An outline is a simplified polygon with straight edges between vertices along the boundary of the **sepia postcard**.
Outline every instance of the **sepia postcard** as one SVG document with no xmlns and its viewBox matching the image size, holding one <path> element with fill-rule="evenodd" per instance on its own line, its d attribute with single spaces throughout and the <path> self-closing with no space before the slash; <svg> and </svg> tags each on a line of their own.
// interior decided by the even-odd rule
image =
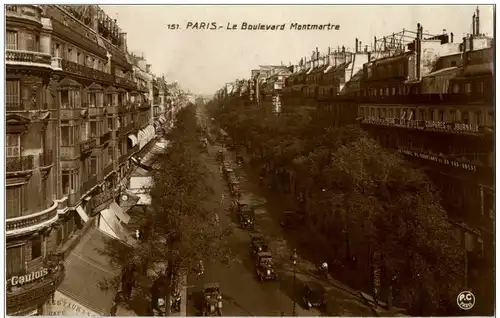
<svg viewBox="0 0 500 318">
<path fill-rule="evenodd" d="M 5 315 L 14 316 L 493 316 L 495 305 L 495 137 L 494 85 L 495 5 L 373 5 L 103 4 L 19 4 L 5 4 L 5 199 Z"/>
</svg>

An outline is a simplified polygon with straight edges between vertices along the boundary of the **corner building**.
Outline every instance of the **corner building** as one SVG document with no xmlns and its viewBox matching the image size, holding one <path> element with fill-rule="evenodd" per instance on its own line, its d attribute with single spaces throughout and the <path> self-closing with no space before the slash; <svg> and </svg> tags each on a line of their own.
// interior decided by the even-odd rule
<svg viewBox="0 0 500 318">
<path fill-rule="evenodd" d="M 64 260 L 78 242 L 87 224 L 102 209 L 117 199 L 127 183 L 127 178 L 132 168 L 131 157 L 155 137 L 152 108 L 152 80 L 138 82 L 134 70 L 134 61 L 127 52 L 126 34 L 121 32 L 114 20 L 110 18 L 96 5 L 20 5 L 6 6 L 6 206 L 6 290 L 8 315 L 41 315 L 43 306 L 53 295 L 65 276 Z M 144 138 L 139 145 L 139 134 Z"/>
</svg>

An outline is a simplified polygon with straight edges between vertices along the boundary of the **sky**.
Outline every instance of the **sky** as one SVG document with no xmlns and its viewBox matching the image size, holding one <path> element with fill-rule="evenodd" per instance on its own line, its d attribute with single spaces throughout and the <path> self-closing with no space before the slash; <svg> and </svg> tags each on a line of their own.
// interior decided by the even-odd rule
<svg viewBox="0 0 500 318">
<path fill-rule="evenodd" d="M 472 32 L 472 18 L 477 6 L 453 5 L 426 5 L 418 6 L 401 5 L 210 5 L 101 5 L 109 17 L 117 19 L 118 26 L 126 33 L 129 52 L 143 53 L 156 76 L 165 75 L 168 81 L 178 81 L 182 88 L 196 94 L 212 94 L 226 83 L 238 79 L 249 78 L 251 71 L 261 65 L 298 63 L 301 57 L 309 58 L 316 47 L 325 54 L 329 47 L 335 48 L 343 46 L 353 49 L 356 36 L 364 45 L 372 45 L 374 37 L 380 38 L 405 29 L 415 31 L 418 22 L 422 25 L 425 33 L 440 34 L 445 30 L 454 33 L 454 42 L 458 42 L 466 34 Z M 493 6 L 480 6 L 480 32 L 493 36 Z M 290 30 L 291 23 L 306 24 L 326 24 L 339 25 L 338 30 Z M 243 22 L 250 24 L 285 24 L 285 30 L 240 30 Z M 188 23 L 195 24 L 216 22 L 217 30 L 186 29 Z M 227 30 L 227 24 L 237 24 L 237 30 Z"/>
</svg>

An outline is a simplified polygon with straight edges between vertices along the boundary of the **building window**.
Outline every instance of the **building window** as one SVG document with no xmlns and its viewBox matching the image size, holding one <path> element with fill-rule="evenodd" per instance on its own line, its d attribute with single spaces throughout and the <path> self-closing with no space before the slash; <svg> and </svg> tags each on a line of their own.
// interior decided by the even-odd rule
<svg viewBox="0 0 500 318">
<path fill-rule="evenodd" d="M 64 121 L 66 122 L 61 122 L 61 146 L 74 146 L 76 143 L 76 136 L 75 134 L 76 126 L 69 126 L 69 121 Z"/>
<path fill-rule="evenodd" d="M 90 170 L 89 168 L 90 176 L 98 175 L 97 174 L 98 164 L 97 157 L 91 157 L 90 160 Z"/>
<path fill-rule="evenodd" d="M 114 149 L 113 147 L 109 147 L 108 150 L 108 164 L 112 163 L 113 161 L 114 153 Z"/>
<path fill-rule="evenodd" d="M 6 98 L 6 109 L 9 110 L 19 110 L 20 108 L 20 81 L 16 80 L 7 80 L 6 83 L 6 90 L 5 94 Z"/>
<path fill-rule="evenodd" d="M 92 92 L 88 94 L 88 99 L 89 107 L 96 107 L 97 105 L 97 94 L 96 92 Z"/>
<path fill-rule="evenodd" d="M 24 189 L 21 185 L 16 187 L 6 187 L 6 217 L 7 219 L 21 216 L 25 206 L 24 197 Z"/>
<path fill-rule="evenodd" d="M 21 153 L 20 140 L 20 134 L 7 134 L 6 137 L 6 157 L 20 157 Z"/>
<path fill-rule="evenodd" d="M 439 121 L 443 122 L 444 120 L 444 111 L 440 110 L 438 113 L 438 121 Z"/>
<path fill-rule="evenodd" d="M 464 124 L 468 124 L 470 123 L 469 114 L 468 112 L 463 112 L 462 115 L 462 123 Z"/>
<path fill-rule="evenodd" d="M 7 31 L 6 34 L 6 49 L 9 50 L 18 50 L 18 33 L 14 31 Z"/>
<path fill-rule="evenodd" d="M 472 85 L 469 81 L 469 83 L 466 83 L 465 86 L 465 93 L 467 94 L 471 94 L 472 92 Z"/>
<path fill-rule="evenodd" d="M 451 61 L 451 65 L 450 63 L 451 67 L 456 67 L 457 64 L 456 61 Z"/>
<path fill-rule="evenodd" d="M 453 93 L 458 94 L 460 91 L 460 85 L 457 83 L 456 82 L 453 86 Z"/>
<path fill-rule="evenodd" d="M 418 120 L 426 120 L 426 114 L 424 110 L 420 110 L 419 112 L 419 116 Z"/>
<path fill-rule="evenodd" d="M 481 113 L 480 111 L 476 111 L 475 114 L 476 125 L 481 126 L 479 125 L 483 125 L 483 123 Z"/>
<path fill-rule="evenodd" d="M 32 248 L 31 254 L 31 259 L 33 260 L 37 258 L 42 256 L 42 237 L 41 235 L 37 235 L 31 242 Z"/>
<path fill-rule="evenodd" d="M 113 129 L 113 118 L 108 118 L 108 131 L 112 131 Z"/>
<path fill-rule="evenodd" d="M 478 82 L 477 85 L 477 93 L 482 94 L 484 91 L 484 86 L 483 82 Z"/>
<path fill-rule="evenodd" d="M 98 122 L 95 120 L 91 121 L 90 122 L 90 136 L 94 138 L 98 136 Z"/>
<path fill-rule="evenodd" d="M 7 271 L 6 275 L 9 277 L 20 273 L 24 271 L 25 264 L 24 257 L 23 249 L 24 247 L 22 244 L 21 246 L 9 247 L 7 247 L 6 255 Z"/>
<path fill-rule="evenodd" d="M 62 183 L 61 181 L 63 195 L 67 195 L 71 193 L 75 193 L 78 189 L 78 171 L 76 170 L 63 170 L 61 173 L 62 179 Z"/>
<path fill-rule="evenodd" d="M 489 127 L 493 127 L 494 125 L 494 117 L 492 112 L 490 111 L 489 111 L 487 116 L 488 116 L 487 124 Z"/>
<path fill-rule="evenodd" d="M 25 50 L 35 52 L 39 52 L 39 37 L 34 35 L 35 34 L 27 33 L 23 33 L 22 32 L 21 37 L 25 45 Z"/>
<path fill-rule="evenodd" d="M 450 118 L 451 122 L 456 122 L 457 118 L 457 115 L 456 110 L 450 110 Z"/>
<path fill-rule="evenodd" d="M 80 92 L 79 90 L 68 90 L 66 89 L 61 91 L 61 108 L 80 108 L 81 103 Z"/>
</svg>

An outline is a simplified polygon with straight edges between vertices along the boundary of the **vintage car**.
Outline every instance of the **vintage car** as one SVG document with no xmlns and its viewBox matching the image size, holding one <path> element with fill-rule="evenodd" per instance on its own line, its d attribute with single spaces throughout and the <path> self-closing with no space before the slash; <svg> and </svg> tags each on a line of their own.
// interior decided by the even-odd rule
<svg viewBox="0 0 500 318">
<path fill-rule="evenodd" d="M 208 283 L 204 285 L 203 292 L 204 297 L 203 316 L 222 316 L 222 295 L 220 291 L 220 285 L 217 283 Z"/>
<path fill-rule="evenodd" d="M 235 197 L 239 197 L 240 195 L 240 190 L 239 192 L 240 186 L 240 184 L 238 180 L 237 179 L 233 179 L 229 181 L 229 186 L 230 194 Z"/>
<path fill-rule="evenodd" d="M 248 229 L 252 229 L 254 228 L 255 218 L 255 214 L 254 210 L 250 207 L 248 206 L 244 206 L 241 210 L 239 214 L 239 219 L 240 227 L 243 228 Z"/>
<path fill-rule="evenodd" d="M 221 162 L 223 162 L 224 158 L 224 153 L 222 149 L 219 149 L 217 152 L 216 159 Z"/>
<path fill-rule="evenodd" d="M 303 224 L 303 215 L 296 211 L 284 211 L 283 213 L 282 220 L 279 224 L 284 228 L 290 228 L 292 229 Z"/>
<path fill-rule="evenodd" d="M 236 178 L 235 173 L 233 169 L 228 167 L 224 167 L 223 170 L 223 174 L 226 178 L 229 181 L 231 177 Z"/>
<path fill-rule="evenodd" d="M 233 201 L 233 210 L 238 216 L 239 214 L 243 208 L 252 206 L 252 202 L 249 196 L 242 196 L 236 200 Z"/>
<path fill-rule="evenodd" d="M 257 256 L 258 253 L 263 252 L 268 252 L 269 250 L 269 246 L 267 241 L 261 233 L 251 233 L 250 235 L 251 239 L 250 244 L 250 252 L 252 256 Z"/>
<path fill-rule="evenodd" d="M 316 308 L 321 307 L 325 305 L 325 297 L 326 291 L 324 287 L 319 283 L 315 281 L 311 281 L 309 282 L 305 282 L 302 287 L 301 294 L 301 298 L 304 305 L 304 308 L 309 309 L 316 307 Z"/>
<path fill-rule="evenodd" d="M 239 167 L 240 166 L 244 164 L 244 159 L 242 155 L 237 155 L 236 158 L 236 163 Z"/>
<path fill-rule="evenodd" d="M 257 254 L 256 264 L 256 273 L 260 281 L 269 280 L 276 280 L 277 276 L 273 266 L 272 256 L 270 252 L 261 252 Z"/>
</svg>

